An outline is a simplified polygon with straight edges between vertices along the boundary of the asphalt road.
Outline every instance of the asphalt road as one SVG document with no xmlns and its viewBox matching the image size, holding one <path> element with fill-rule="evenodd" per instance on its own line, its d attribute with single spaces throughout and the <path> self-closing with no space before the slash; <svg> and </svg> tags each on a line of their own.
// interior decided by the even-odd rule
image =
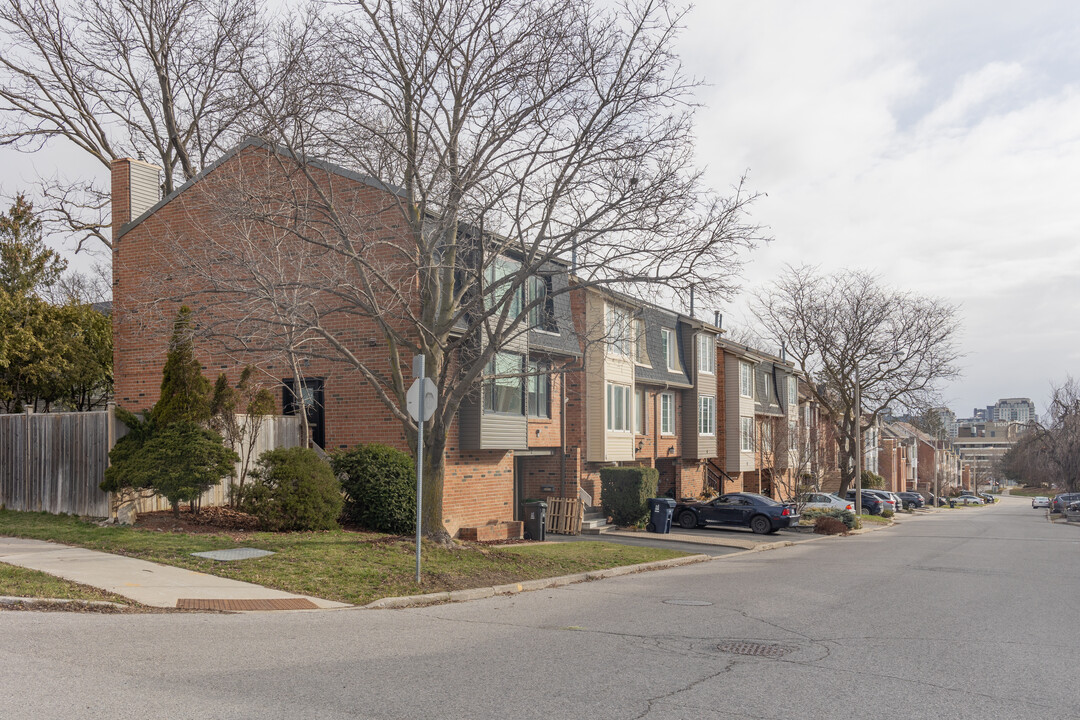
<svg viewBox="0 0 1080 720">
<path fill-rule="evenodd" d="M 743 554 L 702 564 L 481 601 L 411 610 L 354 610 L 250 615 L 98 615 L 0 611 L 0 718 L 744 718 L 1080 718 L 1080 591 L 1080 526 L 1050 525 L 1026 498 L 910 519 L 901 525 L 861 536 L 812 542 L 762 553 Z"/>
</svg>

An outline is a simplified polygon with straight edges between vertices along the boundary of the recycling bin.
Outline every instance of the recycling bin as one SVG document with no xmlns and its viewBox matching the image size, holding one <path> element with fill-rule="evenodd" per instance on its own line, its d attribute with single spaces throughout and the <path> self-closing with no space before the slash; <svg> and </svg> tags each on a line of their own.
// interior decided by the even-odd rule
<svg viewBox="0 0 1080 720">
<path fill-rule="evenodd" d="M 523 503 L 524 531 L 525 539 L 529 539 L 539 541 L 544 541 L 546 533 L 546 515 L 547 503 L 543 501 L 528 501 Z"/>
<path fill-rule="evenodd" d="M 667 498 L 651 498 L 647 500 L 649 511 L 649 520 L 645 528 L 650 532 L 665 534 L 670 533 L 672 521 L 673 513 L 676 503 L 673 499 Z"/>
</svg>

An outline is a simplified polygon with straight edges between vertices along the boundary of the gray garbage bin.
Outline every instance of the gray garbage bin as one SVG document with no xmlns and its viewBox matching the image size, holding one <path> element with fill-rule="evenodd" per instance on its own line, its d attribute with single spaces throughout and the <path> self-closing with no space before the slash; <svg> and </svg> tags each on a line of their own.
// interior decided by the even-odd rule
<svg viewBox="0 0 1080 720">
<path fill-rule="evenodd" d="M 649 532 L 664 534 L 670 533 L 672 521 L 673 513 L 676 503 L 673 499 L 667 498 L 651 498 L 647 500 L 649 510 L 650 518 L 646 528 Z"/>
<path fill-rule="evenodd" d="M 524 533 L 525 539 L 544 541 L 546 533 L 546 515 L 547 503 L 543 501 L 528 501 L 523 503 Z"/>
</svg>

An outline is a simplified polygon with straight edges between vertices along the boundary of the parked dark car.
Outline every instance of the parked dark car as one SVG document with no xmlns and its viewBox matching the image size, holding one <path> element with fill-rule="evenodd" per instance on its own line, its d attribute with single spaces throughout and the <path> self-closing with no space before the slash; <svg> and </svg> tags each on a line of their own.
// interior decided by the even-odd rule
<svg viewBox="0 0 1080 720">
<path fill-rule="evenodd" d="M 901 492 L 896 494 L 898 494 L 902 501 L 903 509 L 916 508 L 924 507 L 925 503 L 925 500 L 921 494 L 916 492 Z"/>
<path fill-rule="evenodd" d="M 782 528 L 797 525 L 799 518 L 798 512 L 794 506 L 778 502 L 763 495 L 742 492 L 723 495 L 710 501 L 677 504 L 674 510 L 675 521 L 684 528 L 723 526 L 736 526 L 748 527 L 758 534 L 772 533 Z"/>
<path fill-rule="evenodd" d="M 1063 493 L 1055 496 L 1051 503 L 1051 513 L 1063 513 L 1066 507 L 1069 503 L 1080 499 L 1080 493 Z"/>
<path fill-rule="evenodd" d="M 880 515 L 886 507 L 885 501 L 878 496 L 863 490 L 861 501 L 863 512 L 872 515 Z M 848 490 L 844 499 L 855 502 L 855 490 Z"/>
<path fill-rule="evenodd" d="M 978 493 L 978 496 L 982 498 L 987 504 L 991 504 L 995 502 L 996 498 L 992 495 L 987 493 Z"/>
</svg>

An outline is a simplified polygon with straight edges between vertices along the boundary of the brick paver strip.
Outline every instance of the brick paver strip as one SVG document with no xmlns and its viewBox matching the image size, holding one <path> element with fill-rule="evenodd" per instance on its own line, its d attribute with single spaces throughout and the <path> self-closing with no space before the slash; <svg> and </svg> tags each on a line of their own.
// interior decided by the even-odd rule
<svg viewBox="0 0 1080 720">
<path fill-rule="evenodd" d="M 182 609 L 233 611 L 262 611 L 319 609 L 316 604 L 304 598 L 262 599 L 200 599 L 182 598 L 177 600 L 176 607 Z"/>
</svg>

